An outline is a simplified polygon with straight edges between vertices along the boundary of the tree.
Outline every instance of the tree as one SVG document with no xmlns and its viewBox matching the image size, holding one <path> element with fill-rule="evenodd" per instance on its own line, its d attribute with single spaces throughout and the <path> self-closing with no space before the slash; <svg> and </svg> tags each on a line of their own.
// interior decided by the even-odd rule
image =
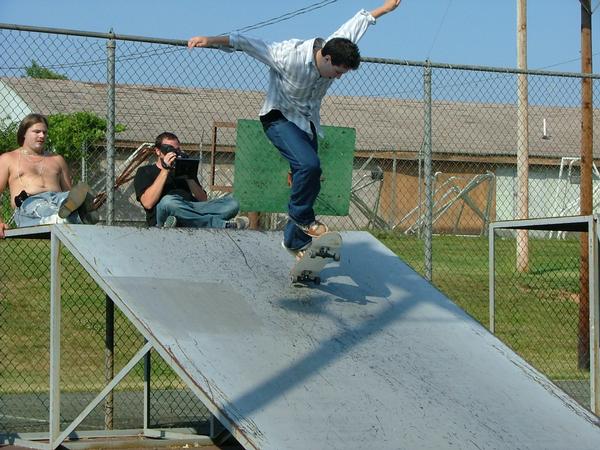
<svg viewBox="0 0 600 450">
<path fill-rule="evenodd" d="M 9 122 L 0 120 L 0 153 L 2 153 L 13 150 L 17 147 L 17 139 L 16 137 L 18 126 L 17 122 Z"/>
<path fill-rule="evenodd" d="M 106 133 L 106 121 L 95 114 L 91 112 L 77 112 L 69 114 L 55 114 L 48 116 L 49 128 L 48 137 L 49 141 L 49 145 L 56 153 L 60 154 L 68 161 L 75 161 L 85 156 L 87 147 L 104 140 Z M 124 131 L 125 127 L 118 123 L 115 128 L 116 132 Z"/>
<path fill-rule="evenodd" d="M 86 156 L 87 147 L 104 141 L 106 133 L 106 121 L 92 112 L 77 112 L 68 114 L 54 114 L 48 116 L 49 128 L 47 148 L 63 156 L 68 162 L 78 161 L 82 156 Z M 19 123 L 0 120 L 0 153 L 13 150 L 18 147 L 16 135 Z M 115 131 L 120 132 L 125 131 L 125 126 L 117 123 Z"/>
<path fill-rule="evenodd" d="M 32 60 L 32 64 L 25 69 L 27 76 L 31 78 L 48 79 L 59 79 L 64 80 L 68 79 L 67 76 L 58 73 L 51 70 L 40 65 L 34 60 Z"/>
</svg>

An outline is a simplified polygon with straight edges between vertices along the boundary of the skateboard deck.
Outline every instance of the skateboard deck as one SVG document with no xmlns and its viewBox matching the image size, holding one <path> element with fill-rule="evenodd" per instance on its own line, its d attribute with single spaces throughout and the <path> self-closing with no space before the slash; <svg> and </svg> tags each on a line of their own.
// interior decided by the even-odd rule
<svg viewBox="0 0 600 450">
<path fill-rule="evenodd" d="M 305 252 L 302 258 L 296 261 L 291 270 L 290 275 L 292 283 L 303 283 L 312 282 L 318 285 L 321 280 L 319 274 L 322 269 L 329 263 L 333 261 L 339 261 L 342 242 L 342 238 L 339 232 L 328 232 L 313 240 L 310 246 Z"/>
</svg>

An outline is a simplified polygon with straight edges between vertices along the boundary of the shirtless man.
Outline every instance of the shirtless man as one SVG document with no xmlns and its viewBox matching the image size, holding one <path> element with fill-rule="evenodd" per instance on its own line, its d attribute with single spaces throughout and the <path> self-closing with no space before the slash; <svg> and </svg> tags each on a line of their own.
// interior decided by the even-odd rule
<svg viewBox="0 0 600 450">
<path fill-rule="evenodd" d="M 86 184 L 80 183 L 72 189 L 69 170 L 66 162 L 61 155 L 43 153 L 47 137 L 48 125 L 47 119 L 41 114 L 29 114 L 21 122 L 17 132 L 17 141 L 20 147 L 12 151 L 0 155 L 0 195 L 9 186 L 11 205 L 15 210 L 14 219 L 17 227 L 23 227 L 56 223 L 85 223 L 97 221 L 97 217 L 91 216 L 91 207 L 93 199 Z M 0 238 L 4 238 L 4 232 L 9 226 L 0 219 Z"/>
</svg>

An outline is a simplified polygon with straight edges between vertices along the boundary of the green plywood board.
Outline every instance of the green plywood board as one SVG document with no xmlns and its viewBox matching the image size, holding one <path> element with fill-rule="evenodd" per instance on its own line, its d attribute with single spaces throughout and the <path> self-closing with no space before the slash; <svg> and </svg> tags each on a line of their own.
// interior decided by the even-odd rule
<svg viewBox="0 0 600 450">
<path fill-rule="evenodd" d="M 290 191 L 287 182 L 289 164 L 267 138 L 259 121 L 249 120 L 238 120 L 237 125 L 237 136 L 235 162 L 234 195 L 240 203 L 242 211 L 275 212 L 286 212 Z M 355 142 L 355 130 L 351 128 L 324 126 L 325 138 L 319 140 L 319 154 L 322 170 L 321 191 L 315 205 L 315 213 L 321 215 L 343 216 L 348 214 Z"/>
</svg>

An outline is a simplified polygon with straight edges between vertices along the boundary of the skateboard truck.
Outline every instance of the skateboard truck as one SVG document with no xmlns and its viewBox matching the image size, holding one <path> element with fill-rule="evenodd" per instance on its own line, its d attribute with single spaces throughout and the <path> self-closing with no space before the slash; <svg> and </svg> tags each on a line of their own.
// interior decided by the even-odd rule
<svg viewBox="0 0 600 450">
<path fill-rule="evenodd" d="M 313 283 L 317 286 L 321 281 L 320 273 L 330 261 L 340 262 L 340 251 L 342 244 L 342 240 L 341 235 L 337 232 L 327 232 L 313 239 L 310 245 L 303 254 L 300 259 L 297 259 L 290 272 L 290 277 L 293 284 L 304 284 Z"/>
<path fill-rule="evenodd" d="M 311 272 L 309 271 L 304 271 L 300 274 L 301 275 L 293 276 L 291 278 L 292 283 L 301 283 L 312 282 L 317 285 L 319 285 L 321 280 L 322 279 L 318 276 L 311 276 Z"/>
<path fill-rule="evenodd" d="M 317 251 L 313 250 L 309 250 L 309 254 L 310 258 L 320 257 L 323 258 L 328 258 L 332 259 L 337 262 L 341 259 L 339 253 L 333 252 L 332 253 L 328 247 L 320 247 Z"/>
</svg>

